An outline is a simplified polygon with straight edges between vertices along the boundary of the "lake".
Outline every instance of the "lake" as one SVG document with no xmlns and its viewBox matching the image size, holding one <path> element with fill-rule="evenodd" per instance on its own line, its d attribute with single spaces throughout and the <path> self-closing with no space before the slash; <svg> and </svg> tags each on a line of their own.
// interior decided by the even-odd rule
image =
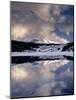
<svg viewBox="0 0 76 100">
<path fill-rule="evenodd" d="M 11 94 L 12 98 L 23 97 L 28 97 L 49 96 L 65 95 L 69 95 L 73 94 L 74 90 L 74 85 L 73 81 L 74 83 L 73 77 L 74 79 L 73 72 L 73 68 L 74 70 L 73 65 L 74 61 L 65 59 L 60 59 L 56 60 L 48 60 L 38 61 L 30 62 L 19 64 L 11 64 Z"/>
</svg>

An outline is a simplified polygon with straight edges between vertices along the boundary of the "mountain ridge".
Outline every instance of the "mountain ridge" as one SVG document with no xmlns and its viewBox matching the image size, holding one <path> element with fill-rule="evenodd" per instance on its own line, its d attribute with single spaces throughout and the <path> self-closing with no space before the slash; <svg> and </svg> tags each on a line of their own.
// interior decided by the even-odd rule
<svg viewBox="0 0 76 100">
<path fill-rule="evenodd" d="M 50 44 L 44 43 L 39 43 L 29 42 L 25 42 L 13 40 L 11 40 L 11 51 L 14 52 L 20 52 L 29 50 L 30 51 L 32 50 L 35 51 L 39 50 L 38 51 L 40 50 L 43 51 L 43 50 L 47 51 L 48 49 L 52 51 L 54 51 L 50 49 L 55 49 L 58 48 L 56 49 L 60 50 L 61 47 L 62 49 L 61 50 L 64 51 L 70 48 L 72 48 L 72 51 L 74 51 L 74 42 L 72 42 L 64 44 L 60 44 L 56 43 L 58 44 L 52 43 L 48 43 Z"/>
</svg>

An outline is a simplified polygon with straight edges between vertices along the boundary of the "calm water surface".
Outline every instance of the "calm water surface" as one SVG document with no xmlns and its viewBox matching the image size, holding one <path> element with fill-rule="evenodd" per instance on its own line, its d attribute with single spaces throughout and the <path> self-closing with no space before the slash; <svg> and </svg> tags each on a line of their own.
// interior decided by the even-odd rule
<svg viewBox="0 0 76 100">
<path fill-rule="evenodd" d="M 62 95 L 66 95 L 73 94 L 73 61 L 71 61 L 64 59 L 66 60 L 53 60 L 39 61 L 31 63 L 17 64 L 11 65 L 11 93 L 12 97 L 24 97 L 41 96 L 47 96 Z"/>
</svg>

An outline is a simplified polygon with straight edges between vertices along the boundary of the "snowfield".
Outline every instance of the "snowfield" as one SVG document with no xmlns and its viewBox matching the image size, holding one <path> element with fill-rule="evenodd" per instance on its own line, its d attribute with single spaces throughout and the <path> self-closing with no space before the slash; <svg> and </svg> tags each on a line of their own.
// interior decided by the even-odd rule
<svg viewBox="0 0 76 100">
<path fill-rule="evenodd" d="M 12 57 L 17 56 L 34 56 L 32 57 L 37 56 L 48 56 L 46 57 L 53 56 L 69 56 L 73 57 L 73 52 L 72 51 L 68 52 L 70 51 L 66 51 L 60 52 L 61 51 L 49 52 L 51 51 L 45 52 L 39 52 L 35 51 L 37 52 L 33 51 L 29 52 L 28 51 L 26 52 L 11 52 L 11 56 L 14 56 Z"/>
</svg>

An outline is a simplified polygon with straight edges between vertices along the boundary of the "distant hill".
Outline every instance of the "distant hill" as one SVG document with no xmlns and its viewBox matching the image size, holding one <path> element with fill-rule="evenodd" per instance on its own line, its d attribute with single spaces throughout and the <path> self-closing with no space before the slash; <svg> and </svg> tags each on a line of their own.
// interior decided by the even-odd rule
<svg viewBox="0 0 76 100">
<path fill-rule="evenodd" d="M 43 43 L 39 43 L 29 42 L 25 42 L 12 40 L 11 43 L 11 51 L 14 52 L 20 51 L 21 52 L 27 50 L 31 50 L 35 51 L 41 47 L 42 49 L 49 47 L 50 48 L 52 46 L 59 46 L 61 44 L 55 44 L 51 43 L 53 44 L 49 44 L 45 43 L 47 44 Z M 46 47 L 45 48 L 45 46 L 46 46 Z M 42 48 L 42 47 L 43 47 L 44 48 Z"/>
<path fill-rule="evenodd" d="M 68 51 L 66 50 L 70 51 L 74 51 L 74 42 L 70 42 L 72 43 L 68 43 L 63 47 L 62 51 Z"/>
</svg>

